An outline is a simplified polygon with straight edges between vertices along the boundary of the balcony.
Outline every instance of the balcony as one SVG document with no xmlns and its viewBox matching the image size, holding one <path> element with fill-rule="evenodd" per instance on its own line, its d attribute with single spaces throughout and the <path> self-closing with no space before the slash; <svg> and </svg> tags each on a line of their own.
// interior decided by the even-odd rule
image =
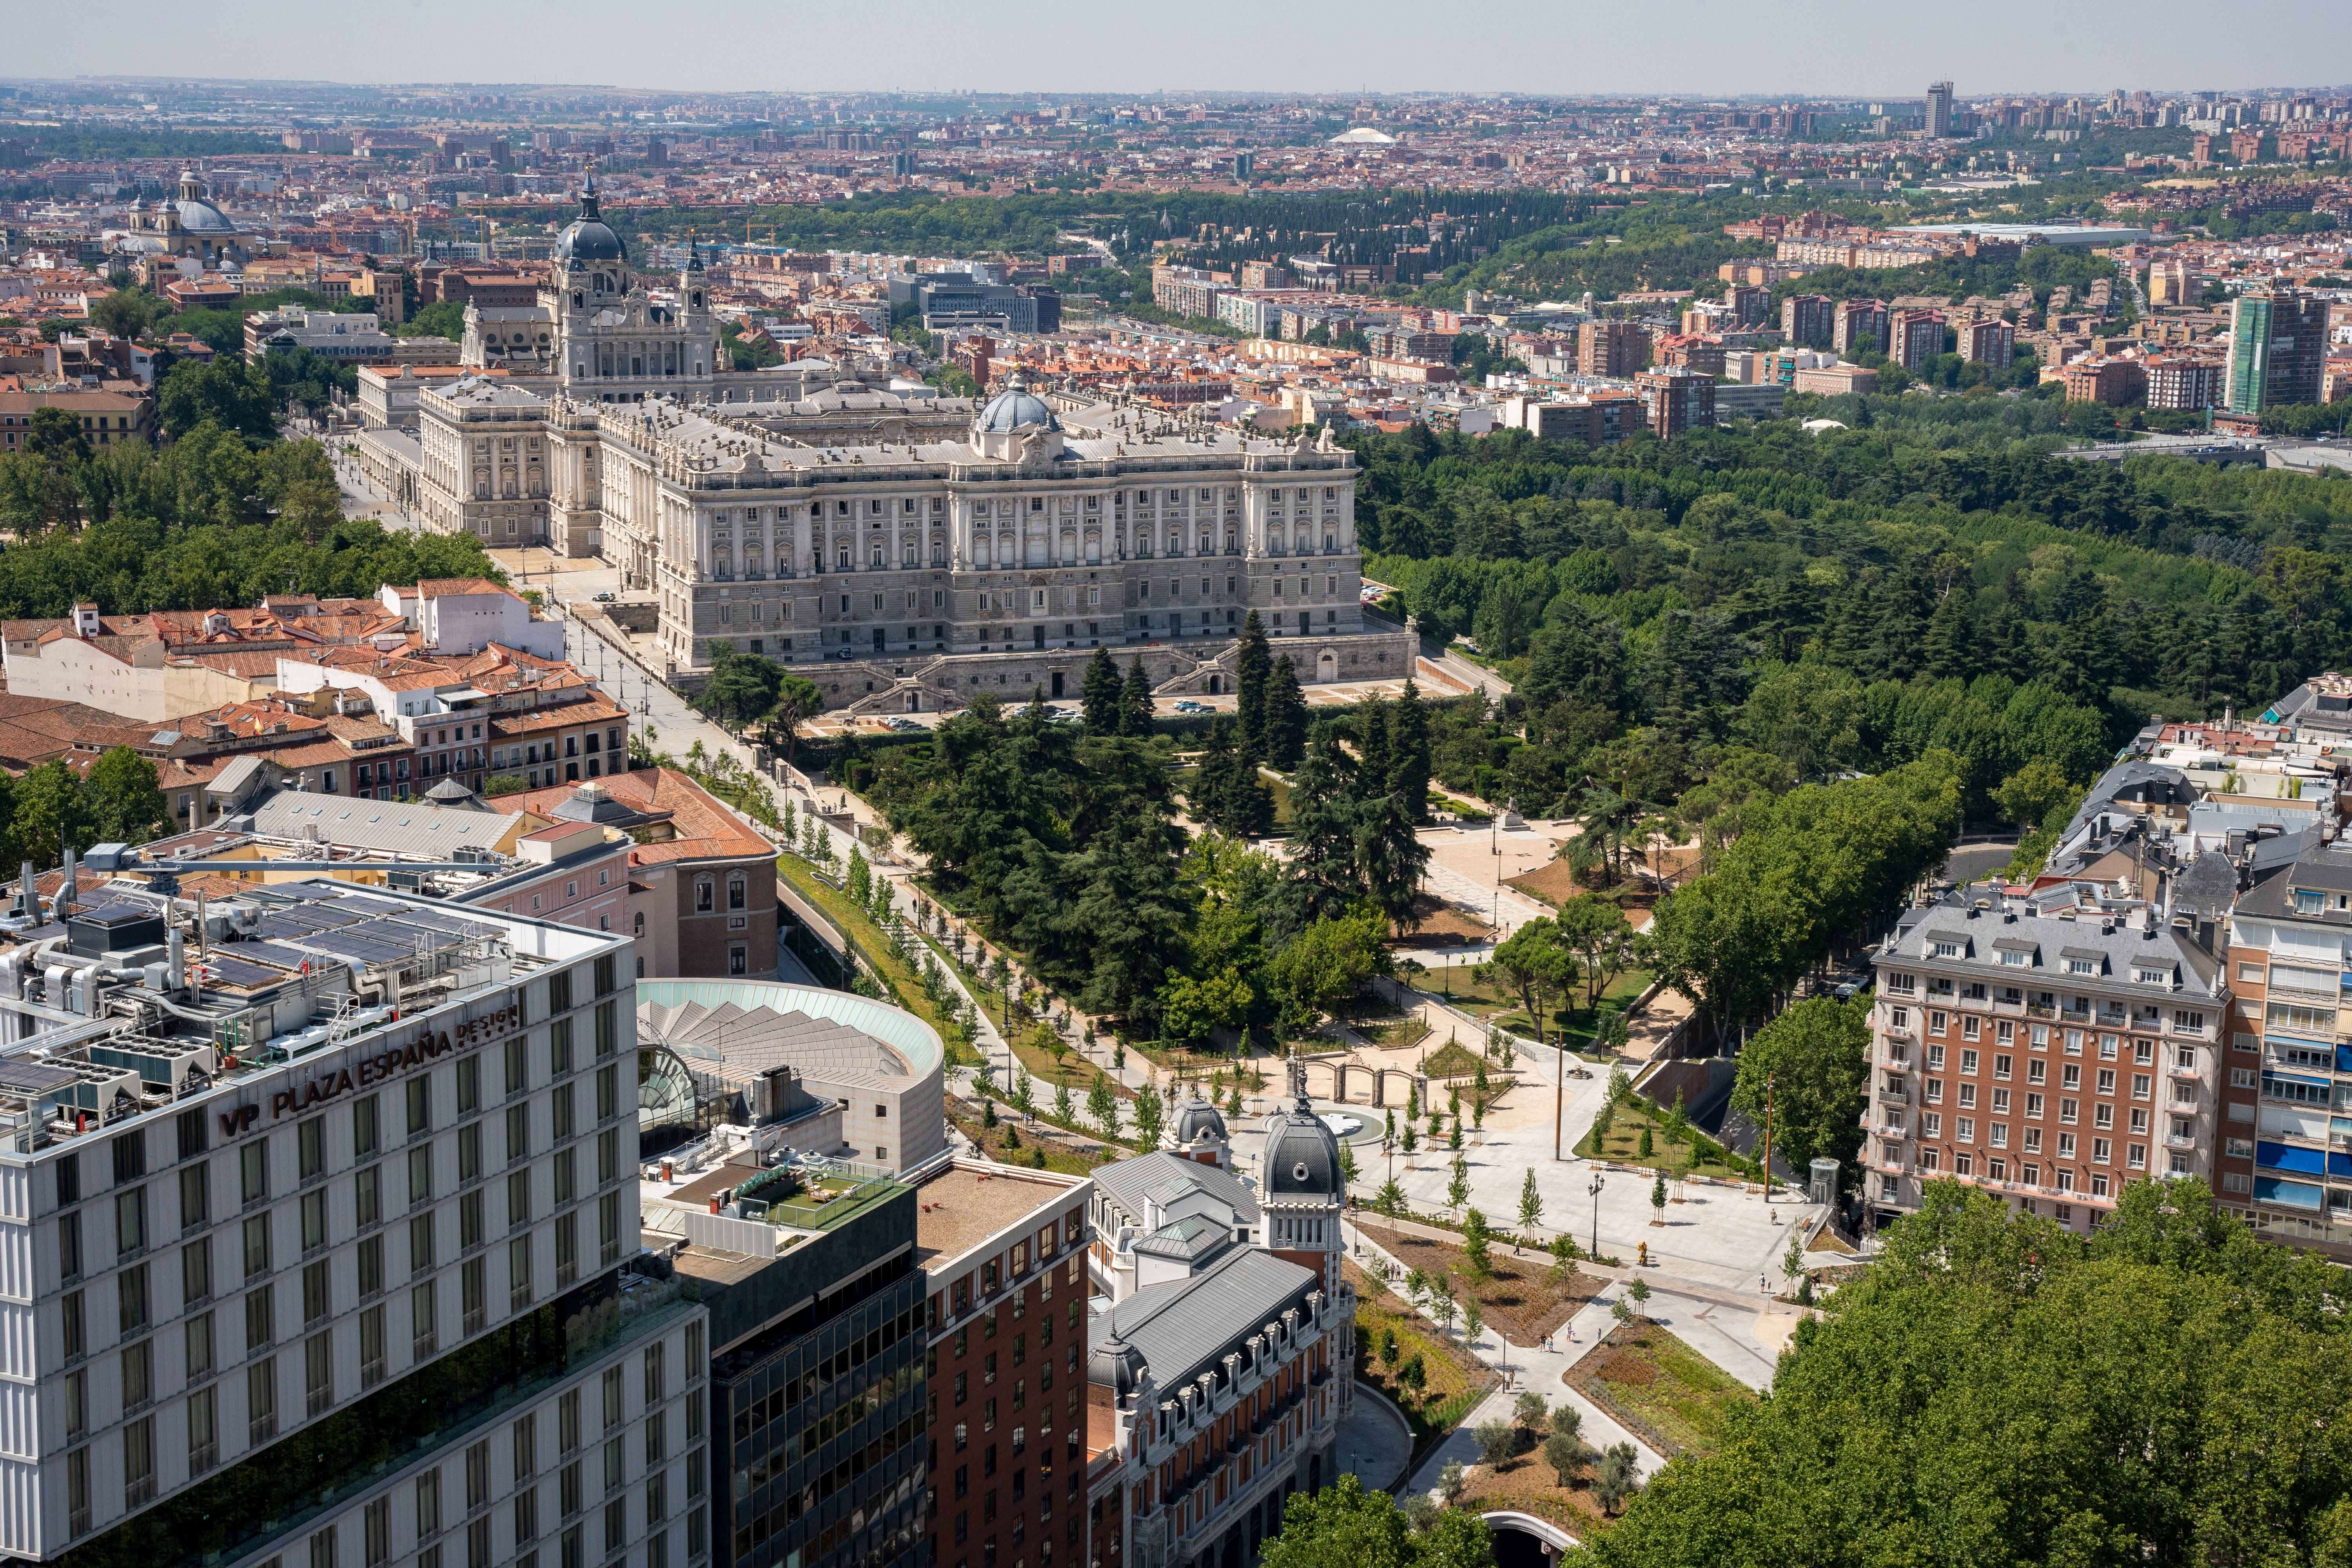
<svg viewBox="0 0 2352 1568">
<path fill-rule="evenodd" d="M 2193 1152 L 2198 1146 L 2198 1141 L 2192 1136 L 2175 1134 L 2167 1134 L 2163 1141 L 2165 1147 L 2169 1150 L 2180 1152 Z"/>
<path fill-rule="evenodd" d="M 1878 1087 L 1877 1098 L 1883 1101 L 1907 1104 L 1909 1100 L 1907 1086 L 1901 1082 L 1882 1082 Z"/>
</svg>

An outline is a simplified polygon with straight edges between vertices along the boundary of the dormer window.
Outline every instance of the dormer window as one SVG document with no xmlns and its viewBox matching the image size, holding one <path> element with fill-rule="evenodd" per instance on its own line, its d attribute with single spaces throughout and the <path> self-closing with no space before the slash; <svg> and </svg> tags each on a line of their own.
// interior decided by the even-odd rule
<svg viewBox="0 0 2352 1568">
<path fill-rule="evenodd" d="M 1960 946 L 1955 942 L 1940 942 L 1934 944 L 1931 955 L 1939 958 L 1953 958 L 1960 955 Z"/>
<path fill-rule="evenodd" d="M 2316 915 L 2326 911 L 2326 896 L 2317 890 L 2297 889 L 2294 891 L 2296 913 Z"/>
<path fill-rule="evenodd" d="M 2067 962 L 2067 973 L 2077 974 L 2089 974 L 2096 973 L 2097 966 L 2093 960 L 2080 958 L 2070 958 Z M 2022 962 L 2022 956 L 2004 954 L 2004 962 Z"/>
</svg>

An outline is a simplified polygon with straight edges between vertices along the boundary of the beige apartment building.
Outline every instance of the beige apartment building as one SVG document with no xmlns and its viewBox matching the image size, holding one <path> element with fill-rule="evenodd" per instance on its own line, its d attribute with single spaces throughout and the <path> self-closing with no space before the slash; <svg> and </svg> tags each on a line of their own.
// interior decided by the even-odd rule
<svg viewBox="0 0 2352 1568">
<path fill-rule="evenodd" d="M 1877 975 L 1864 1152 L 1867 1208 L 1879 1226 L 1918 1206 L 1924 1183 L 1948 1176 L 2001 1196 L 2015 1211 L 2043 1214 L 2074 1229 L 2088 1229 L 2132 1179 L 2170 1175 L 2212 1179 L 2221 1026 L 2230 1003 L 2211 924 L 2169 923 L 2145 908 L 2131 916 L 2042 916 L 1980 884 L 1905 915 L 1874 956 Z"/>
</svg>

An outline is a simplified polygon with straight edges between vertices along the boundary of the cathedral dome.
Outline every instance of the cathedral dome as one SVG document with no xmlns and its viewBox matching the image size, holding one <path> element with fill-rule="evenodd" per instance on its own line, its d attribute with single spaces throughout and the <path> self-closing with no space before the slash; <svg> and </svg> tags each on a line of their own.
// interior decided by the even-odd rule
<svg viewBox="0 0 2352 1568">
<path fill-rule="evenodd" d="M 177 210 L 180 226 L 184 231 L 226 233 L 236 231 L 234 223 L 210 202 L 200 199 L 182 199 L 173 204 Z"/>
<path fill-rule="evenodd" d="M 1060 430 L 1059 421 L 1048 404 L 1030 391 L 1024 378 L 1016 377 L 1006 389 L 987 403 L 979 413 L 975 427 L 981 434 L 1003 434 L 1028 427 Z"/>
<path fill-rule="evenodd" d="M 558 263 L 577 262 L 626 261 L 625 245 L 619 235 L 601 218 L 592 167 L 586 174 L 579 195 L 580 216 L 560 233 L 551 252 Z"/>
</svg>

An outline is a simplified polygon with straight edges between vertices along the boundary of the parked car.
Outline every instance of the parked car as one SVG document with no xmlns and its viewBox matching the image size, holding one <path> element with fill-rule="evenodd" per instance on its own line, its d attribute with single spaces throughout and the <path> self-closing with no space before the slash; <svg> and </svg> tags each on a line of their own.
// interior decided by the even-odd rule
<svg viewBox="0 0 2352 1568">
<path fill-rule="evenodd" d="M 612 591 L 603 591 L 593 595 L 593 601 L 596 603 L 611 603 L 617 602 L 618 595 Z"/>
</svg>

